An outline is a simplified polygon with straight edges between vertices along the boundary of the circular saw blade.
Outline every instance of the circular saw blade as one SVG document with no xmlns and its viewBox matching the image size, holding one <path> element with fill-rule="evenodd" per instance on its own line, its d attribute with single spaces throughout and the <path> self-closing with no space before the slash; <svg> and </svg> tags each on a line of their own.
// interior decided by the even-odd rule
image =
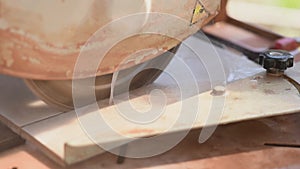
<svg viewBox="0 0 300 169">
<path fill-rule="evenodd" d="M 73 103 L 72 86 L 72 80 L 39 80 L 25 79 L 26 85 L 30 88 L 32 92 L 45 102 L 51 106 L 59 110 L 64 111 L 69 111 L 74 109 Z M 157 79 L 157 78 L 162 72 L 161 70 L 153 69 L 147 69 L 137 74 L 130 83 L 128 78 L 134 71 L 143 67 L 146 67 L 150 65 L 154 65 L 165 68 L 168 64 L 172 58 L 173 54 L 175 54 L 179 46 L 178 46 L 165 53 L 160 56 L 153 59 L 149 61 L 121 71 L 122 73 L 122 77 L 120 77 L 114 87 L 117 87 L 129 82 L 131 90 L 135 89 L 147 84 L 151 83 Z M 106 74 L 108 75 L 97 76 L 95 79 L 95 86 L 82 86 L 82 88 L 88 87 L 92 87 L 95 91 L 96 99 L 101 100 L 109 98 L 111 93 L 111 86 L 113 74 Z M 85 89 L 81 91 L 81 87 L 77 89 L 81 99 L 89 96 L 86 96 Z M 88 79 L 76 79 L 81 81 L 90 80 Z"/>
</svg>

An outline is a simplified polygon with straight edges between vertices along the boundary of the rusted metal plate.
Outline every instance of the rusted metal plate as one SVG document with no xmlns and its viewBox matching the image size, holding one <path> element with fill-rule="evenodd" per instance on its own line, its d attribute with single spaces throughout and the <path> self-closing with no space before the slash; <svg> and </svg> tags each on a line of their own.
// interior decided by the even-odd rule
<svg viewBox="0 0 300 169">
<path fill-rule="evenodd" d="M 236 81 L 228 85 L 226 89 L 223 111 L 219 120 L 213 121 L 207 121 L 210 114 L 219 114 L 218 109 L 211 108 L 212 102 L 215 98 L 219 102 L 221 97 L 213 96 L 211 91 L 207 91 L 211 88 L 204 70 L 200 68 L 197 60 L 193 60 L 187 53 L 179 51 L 178 57 L 182 57 L 188 61 L 196 75 L 198 82 L 207 92 L 197 94 L 193 93 L 183 100 L 176 98 L 177 89 L 172 82 L 164 80 L 164 75 L 155 83 L 132 92 L 133 98 L 128 101 L 133 104 L 140 110 L 147 110 L 149 107 L 149 95 L 144 92 L 159 88 L 169 97 L 164 113 L 155 122 L 148 125 L 138 126 L 127 121 L 122 117 L 116 109 L 118 105 L 110 106 L 106 105 L 99 111 L 92 108 L 86 107 L 82 114 L 77 114 L 73 111 L 24 127 L 24 137 L 35 142 L 37 146 L 58 163 L 63 164 L 72 164 L 94 156 L 105 151 L 93 142 L 96 141 L 90 139 L 91 136 L 84 132 L 90 127 L 97 131 L 98 128 L 105 127 L 106 123 L 101 123 L 97 118 L 101 114 L 114 129 L 127 137 L 140 138 L 161 134 L 171 126 L 170 133 L 187 130 L 191 128 L 200 128 L 213 125 L 221 124 L 225 124 L 252 119 L 294 113 L 299 111 L 300 98 L 297 89 L 290 83 L 286 80 L 282 78 L 266 76 L 262 69 L 253 63 L 235 54 L 229 54 L 224 50 L 218 49 L 223 58 L 228 57 L 229 64 L 228 67 L 234 69 L 227 72 L 228 78 L 235 80 L 247 77 L 246 79 Z M 127 140 L 120 135 L 116 135 L 109 131 L 104 130 L 95 135 L 97 143 L 112 143 L 112 147 L 124 144 Z M 199 114 L 193 125 L 187 119 L 194 115 L 196 110 Z M 203 45 L 201 41 L 192 38 L 191 42 L 207 49 L 207 46 Z M 181 66 L 171 62 L 174 65 L 172 71 L 178 72 L 182 71 Z M 184 112 L 180 112 L 182 104 L 187 104 L 190 109 L 186 109 Z M 239 72 L 251 72 L 242 76 L 238 76 Z M 185 74 L 181 74 L 181 79 L 186 80 Z M 84 126 L 84 119 L 91 126 Z M 195 101 L 197 101 L 198 107 L 195 111 Z M 245 64 L 241 66 L 240 58 Z M 191 91 L 188 90 L 183 92 L 189 93 Z M 261 71 L 262 73 L 252 76 Z M 240 59 L 233 61 L 237 57 Z M 186 81 L 188 85 L 192 83 Z M 223 104 L 216 106 L 222 106 Z"/>
<path fill-rule="evenodd" d="M 204 27 L 204 31 L 209 34 L 213 35 L 219 38 L 224 39 L 234 44 L 238 44 L 244 48 L 252 50 L 250 51 L 259 52 L 264 51 L 270 48 L 274 43 L 274 39 L 268 39 L 265 37 L 259 35 L 248 30 L 244 29 L 239 26 L 235 25 L 225 22 L 218 22 L 218 23 Z"/>
<path fill-rule="evenodd" d="M 212 97 L 210 91 L 196 96 L 201 100 L 199 117 L 191 128 L 199 128 L 212 125 L 225 124 L 259 118 L 286 114 L 298 112 L 300 109 L 299 105 L 300 101 L 297 89 L 286 80 L 269 77 L 262 75 L 258 75 L 253 77 L 230 84 L 227 88 L 227 95 L 223 114 L 220 121 L 214 121 L 211 123 L 205 123 L 209 114 L 219 113 L 217 112 L 211 112 L 210 108 Z M 106 143 L 109 139 L 112 143 L 112 148 L 114 143 L 117 145 L 125 141 L 123 137 L 124 135 L 135 138 L 147 137 L 161 134 L 171 126 L 173 127 L 173 128 L 167 132 L 176 132 L 188 129 L 190 128 L 191 124 L 185 122 L 193 112 L 179 112 L 181 103 L 175 102 L 166 107 L 166 110 L 162 116 L 153 124 L 142 127 L 138 127 L 134 124 L 129 123 L 120 116 L 113 106 L 104 108 L 101 112 L 105 117 L 105 119 L 111 119 L 107 123 L 113 126 L 116 131 L 123 134 L 118 136 L 111 133 L 101 132 L 99 133 L 99 137 L 96 139 L 97 143 Z M 87 138 L 85 138 L 86 134 L 79 136 L 75 139 L 70 140 L 64 145 L 66 153 L 73 152 L 65 155 L 71 155 L 64 158 L 71 160 L 82 157 L 82 153 L 89 153 L 83 151 L 84 146 L 88 150 L 93 150 L 89 152 L 94 155 L 96 150 L 99 153 L 103 152 L 100 147 Z M 98 124 L 95 118 L 99 112 L 95 111 L 83 115 L 79 118 L 84 118 L 90 122 L 91 126 Z M 146 96 L 141 96 L 130 101 L 144 108 L 148 104 Z M 38 128 L 47 124 L 45 121 L 41 123 L 25 129 L 34 133 L 35 134 L 39 132 Z M 172 125 L 180 113 L 185 113 L 178 121 L 178 125 Z M 46 133 L 42 134 L 43 135 L 37 134 L 40 139 L 45 141 L 52 138 L 48 138 L 44 140 Z M 257 81 L 257 86 L 252 86 L 252 80 L 257 78 L 261 78 Z M 62 124 L 56 124 L 54 118 L 51 125 L 64 125 Z M 73 122 L 73 125 L 78 125 L 78 122 Z M 58 130 L 53 130 L 53 132 L 57 134 Z M 194 98 L 188 98 L 187 102 Z M 74 111 L 72 117 L 76 116 Z M 85 129 L 86 126 L 80 126 Z M 191 104 L 190 106 L 196 106 Z"/>
<path fill-rule="evenodd" d="M 212 100 L 220 98 L 210 94 L 211 84 L 218 84 L 209 80 L 209 75 L 203 62 L 199 61 L 199 58 L 192 56 L 194 52 L 200 52 L 202 55 L 201 60 L 210 59 L 215 60 L 210 50 L 208 50 L 211 46 L 205 42 L 195 37 L 191 37 L 185 42 L 187 47 L 180 48 L 175 58 L 181 58 L 184 60 L 195 76 L 197 84 L 200 86 L 198 93 L 194 93 L 187 89 L 183 92 L 188 95 L 183 99 L 178 98 L 178 89 L 175 81 L 169 80 L 168 75 L 164 74 L 153 84 L 134 91 L 131 93 L 133 97 L 128 102 L 133 104 L 140 110 L 147 110 L 150 106 L 148 93 L 144 93 L 156 89 L 161 89 L 168 97 L 167 104 L 162 116 L 153 123 L 142 127 L 129 123 L 121 117 L 116 109 L 118 105 L 102 107 L 101 113 L 116 130 L 129 137 L 147 137 L 162 133 L 171 126 L 173 125 L 172 129 L 167 131 L 170 133 L 187 130 L 191 128 L 201 128 L 209 125 L 233 123 L 234 122 L 271 116 L 293 113 L 299 111 L 300 98 L 297 89 L 285 79 L 265 76 L 264 70 L 241 55 L 219 48 L 215 49 L 220 56 L 220 59 L 224 67 L 224 71 L 227 81 L 232 82 L 226 88 L 223 113 L 220 117 L 220 121 L 207 121 L 209 114 L 218 114 L 217 109 L 211 109 Z M 60 114 L 55 111 L 53 117 L 47 113 L 43 116 L 38 116 L 46 112 L 51 112 L 50 109 L 39 109 L 38 115 L 30 114 L 35 108 L 39 106 L 32 103 L 33 106 L 27 111 L 19 110 L 14 113 L 26 113 L 33 116 L 35 120 L 31 120 L 24 126 L 20 129 L 21 136 L 31 142 L 53 160 L 62 165 L 76 163 L 94 156 L 98 154 L 104 153 L 103 149 L 96 145 L 85 132 L 83 125 L 82 120 L 86 120 L 91 127 L 96 129 L 106 123 L 99 123 L 98 118 L 99 112 L 88 106 L 83 113 L 77 115 L 74 111 Z M 178 81 L 182 81 L 188 86 L 192 84 L 188 79 L 182 68 L 184 65 L 174 59 L 167 68 L 168 72 L 178 73 Z M 98 134 L 97 142 L 120 142 L 117 146 L 123 145 L 124 138 L 114 134 L 109 131 L 102 130 Z M 7 111 L 2 113 L 1 117 L 6 119 L 7 123 L 15 124 L 17 120 L 23 119 L 16 115 L 13 116 Z M 12 95 L 17 87 L 12 86 L 12 90 L 8 91 L 3 87 L 3 92 L 7 91 L 7 95 L 16 96 L 28 96 L 27 90 L 21 87 L 18 91 L 16 95 Z M 196 118 L 194 123 L 190 123 L 187 119 L 191 118 L 197 111 L 201 115 Z M 187 105 L 190 109 L 185 109 L 184 112 L 180 112 L 183 103 Z M 11 99 L 7 105 L 15 106 L 15 100 Z M 6 78 L 7 87 L 10 83 L 19 84 Z M 174 126 L 173 123 L 180 114 L 181 117 Z M 190 47 L 194 47 L 197 51 L 188 51 Z M 214 71 L 218 70 L 212 65 Z M 4 100 L 6 95 L 2 95 Z M 199 105 L 195 106 L 195 101 Z M 98 103 L 102 106 L 102 101 Z"/>
</svg>

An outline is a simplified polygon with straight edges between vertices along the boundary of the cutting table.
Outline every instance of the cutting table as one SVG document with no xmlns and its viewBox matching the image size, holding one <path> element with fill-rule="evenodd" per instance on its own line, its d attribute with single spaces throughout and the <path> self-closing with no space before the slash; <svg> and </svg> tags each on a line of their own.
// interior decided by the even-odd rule
<svg viewBox="0 0 300 169">
<path fill-rule="evenodd" d="M 79 115 L 75 111 L 65 112 L 60 112 L 49 107 L 30 92 L 19 79 L 1 75 L 1 122 L 7 126 L 18 135 L 26 140 L 26 144 L 5 152 L 1 154 L 0 164 L 7 168 L 13 167 L 26 168 L 58 168 L 64 166 L 70 166 L 74 168 L 112 167 L 119 168 L 174 168 L 179 167 L 201 168 L 217 166 L 221 163 L 228 167 L 233 166 L 239 168 L 246 166 L 250 168 L 258 165 L 265 164 L 265 168 L 271 168 L 275 166 L 300 165 L 300 160 L 297 158 L 300 152 L 297 148 L 299 144 L 299 136 L 297 120 L 300 116 L 292 113 L 299 112 L 300 99 L 298 90 L 296 85 L 285 78 L 266 75 L 265 70 L 249 60 L 242 54 L 232 49 L 227 48 L 215 47 L 217 53 L 222 56 L 221 62 L 223 66 L 227 84 L 224 93 L 220 95 L 213 95 L 214 91 L 211 87 L 211 82 L 208 74 L 200 60 L 197 60 L 187 46 L 197 45 L 203 56 L 210 54 L 203 52 L 211 44 L 199 39 L 200 33 L 184 41 L 186 45 L 181 47 L 174 58 L 184 58 L 194 74 L 200 90 L 196 93 L 190 92 L 190 90 L 180 91 L 174 82 L 165 73 L 152 84 L 131 92 L 129 102 L 141 110 L 147 110 L 152 104 L 148 98 L 158 96 L 149 93 L 153 89 L 159 89 L 167 95 L 167 107 L 161 115 L 155 122 L 143 127 L 138 127 L 128 122 L 118 113 L 117 109 L 123 102 L 109 106 L 105 100 L 98 103 L 101 107 L 100 111 L 87 106 Z M 150 151 L 159 143 L 164 146 L 164 142 L 157 142 L 146 147 L 143 138 L 157 137 L 157 141 L 165 141 L 174 138 L 190 130 L 185 139 L 168 152 L 154 157 L 143 159 L 124 159 L 118 155 L 132 154 L 137 150 Z M 101 128 L 101 122 L 99 125 L 99 115 L 118 132 L 122 133 L 121 136 L 99 130 L 93 135 L 89 135 L 88 131 L 87 120 L 92 127 Z M 201 131 L 215 125 L 220 125 L 208 140 L 203 143 L 199 143 L 199 136 Z M 180 77 L 187 76 L 181 73 L 180 64 L 174 59 L 167 68 Z M 196 99 L 198 115 L 194 120 L 191 124 L 189 120 L 193 113 L 193 108 L 184 109 L 180 113 L 183 104 L 193 107 Z M 294 68 L 285 73 L 296 81 L 300 79 L 297 70 L 299 63 Z M 104 151 L 98 143 L 110 143 L 113 154 Z M 210 109 L 210 105 L 217 100 L 223 109 Z M 220 115 L 216 116 L 217 120 L 209 120 L 209 113 L 217 114 L 221 111 Z M 185 98 L 178 97 L 179 92 L 186 92 Z M 124 140 L 123 134 L 129 138 Z M 286 159 L 282 160 L 283 155 Z"/>
<path fill-rule="evenodd" d="M 41 168 L 58 169 L 69 168 L 73 169 L 90 168 L 150 168 L 154 169 L 165 168 L 196 168 L 200 169 L 215 168 L 219 169 L 230 168 L 236 169 L 243 168 L 255 169 L 259 168 L 272 169 L 295 169 L 300 168 L 300 135 L 299 131 L 300 109 L 300 56 L 296 49 L 292 53 L 296 60 L 294 67 L 285 71 L 284 75 L 276 76 L 268 74 L 262 67 L 252 61 L 258 62 L 258 54 L 267 49 L 274 47 L 274 41 L 279 39 L 287 40 L 282 36 L 241 22 L 228 16 L 226 10 L 226 1 L 222 1 L 220 13 L 215 20 L 219 23 L 208 22 L 216 13 L 209 17 L 203 30 L 184 40 L 176 52 L 168 66 L 163 68 L 164 72 L 153 83 L 131 91 L 127 93 L 115 94 L 109 98 L 72 110 L 66 110 L 62 111 L 51 107 L 31 92 L 26 85 L 31 79 L 24 80 L 6 75 L 0 75 L 0 168 L 14 169 Z M 192 0 L 185 7 L 191 8 L 191 12 L 182 9 L 188 18 L 192 14 L 191 24 L 200 24 L 201 17 L 207 12 L 200 3 L 209 4 L 208 1 L 196 1 L 196 6 Z M 136 119 L 149 117 L 156 114 L 147 123 L 136 123 Z M 270 8 L 260 12 L 255 15 L 267 15 Z M 36 60 L 31 60 L 26 58 L 21 61 L 37 64 Z M 256 8 L 257 6 L 246 5 L 248 10 Z M 279 24 L 291 23 L 293 20 L 286 20 Z M 117 73 L 115 72 L 111 75 L 113 80 Z M 6 66 L 11 66 L 8 61 L 6 57 Z M 44 10 L 39 9 L 43 14 L 48 15 Z M 72 74 L 64 72 L 63 77 Z M 171 10 L 165 3 L 164 8 Z M 39 80 L 32 80 L 37 85 Z M 155 9 L 162 8 L 156 4 Z M 137 44 L 143 44 L 138 41 L 133 42 Z M 209 6 L 216 10 L 216 6 Z M 270 22 L 262 19 L 261 22 Z M 165 106 L 160 109 L 161 104 Z"/>
</svg>

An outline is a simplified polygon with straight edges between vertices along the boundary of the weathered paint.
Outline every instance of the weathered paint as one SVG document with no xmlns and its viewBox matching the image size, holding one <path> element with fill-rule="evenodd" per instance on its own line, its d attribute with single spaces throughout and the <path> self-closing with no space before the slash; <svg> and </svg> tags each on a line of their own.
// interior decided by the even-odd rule
<svg viewBox="0 0 300 169">
<path fill-rule="evenodd" d="M 122 0 L 88 0 L 84 1 L 78 0 L 69 1 L 53 0 L 49 1 L 27 0 L 0 0 L 0 73 L 18 76 L 23 78 L 53 80 L 64 79 L 69 79 L 73 69 L 81 48 L 87 41 L 98 29 L 111 22 L 121 17 L 143 12 L 152 12 L 163 13 L 173 15 L 189 22 L 192 18 L 196 0 L 171 0 L 167 1 L 135 0 L 126 1 Z M 116 45 L 106 56 L 98 70 L 97 75 L 101 75 L 114 72 L 124 58 L 136 51 L 152 48 L 157 49 L 163 48 L 167 50 L 177 45 L 179 41 L 160 35 L 142 35 L 129 38 Z M 149 23 L 146 22 L 148 18 L 142 18 L 145 22 L 123 23 L 122 27 L 115 28 L 111 28 L 94 43 L 89 45 L 101 48 L 118 37 L 113 32 L 120 31 L 125 31 L 136 29 L 136 31 L 159 30 L 164 34 L 171 35 L 176 38 L 183 39 L 196 32 L 203 25 L 213 18 L 216 12 L 209 17 L 196 24 L 197 30 L 191 28 L 190 25 L 179 25 L 175 23 L 168 22 L 161 18 L 150 19 Z M 155 57 L 163 52 L 159 52 L 145 57 L 137 62 L 121 65 L 121 68 L 127 68 Z M 203 3 L 209 10 L 217 11 L 220 0 L 210 1 L 206 1 Z M 91 71 L 82 76 L 91 76 Z M 23 58 L 28 55 L 28 59 Z"/>
</svg>

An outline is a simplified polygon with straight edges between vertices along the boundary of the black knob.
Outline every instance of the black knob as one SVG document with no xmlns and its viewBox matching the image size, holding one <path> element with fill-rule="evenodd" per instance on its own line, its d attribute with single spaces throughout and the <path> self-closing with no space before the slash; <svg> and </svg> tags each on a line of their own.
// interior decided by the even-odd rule
<svg viewBox="0 0 300 169">
<path fill-rule="evenodd" d="M 287 51 L 279 50 L 268 50 L 268 51 L 261 53 L 259 59 L 259 64 L 263 66 L 263 68 L 267 70 L 267 72 L 271 74 L 278 75 L 283 74 L 286 69 L 294 66 L 294 56 L 288 52 Z"/>
</svg>

